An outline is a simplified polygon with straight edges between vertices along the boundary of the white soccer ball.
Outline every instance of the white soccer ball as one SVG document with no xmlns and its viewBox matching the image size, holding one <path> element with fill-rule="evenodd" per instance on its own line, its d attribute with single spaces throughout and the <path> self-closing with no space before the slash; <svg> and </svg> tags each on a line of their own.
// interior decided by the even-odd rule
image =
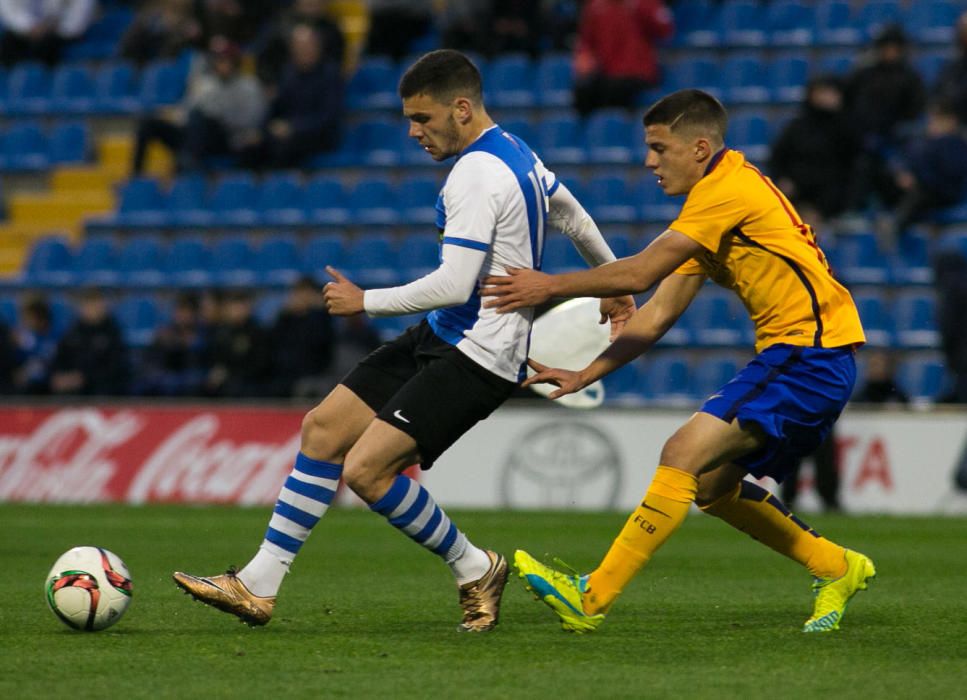
<svg viewBox="0 0 967 700">
<path fill-rule="evenodd" d="M 45 586 L 46 598 L 49 607 L 60 620 L 73 629 L 88 631 L 98 631 L 111 626 L 121 618 L 131 601 L 132 585 L 129 572 L 123 561 L 115 554 L 105 549 L 92 546 L 79 546 L 71 549 L 59 557 L 48 574 Z"/>
</svg>

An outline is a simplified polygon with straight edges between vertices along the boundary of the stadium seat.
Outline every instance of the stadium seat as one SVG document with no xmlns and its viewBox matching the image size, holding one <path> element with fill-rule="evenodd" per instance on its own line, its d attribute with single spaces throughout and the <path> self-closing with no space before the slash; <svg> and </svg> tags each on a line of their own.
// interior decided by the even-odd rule
<svg viewBox="0 0 967 700">
<path fill-rule="evenodd" d="M 519 54 L 506 54 L 495 57 L 490 64 L 485 87 L 487 103 L 499 108 L 529 108 L 535 106 L 537 99 L 537 87 L 534 66 L 528 56 Z"/>
<path fill-rule="evenodd" d="M 347 243 L 343 236 L 336 234 L 316 234 L 309 238 L 303 251 L 302 258 L 302 269 L 303 273 L 312 277 L 318 282 L 329 282 L 330 278 L 325 271 L 326 266 L 331 266 L 345 273 L 345 252 Z"/>
<path fill-rule="evenodd" d="M 276 292 L 277 293 L 263 291 L 256 296 L 253 306 L 253 316 L 258 323 L 266 328 L 271 328 L 275 322 L 286 303 L 286 293 Z"/>
<path fill-rule="evenodd" d="M 129 7 L 117 7 L 109 4 L 82 36 L 68 43 L 64 49 L 64 59 L 70 62 L 111 59 L 115 54 L 120 40 L 125 30 L 131 23 L 134 11 Z"/>
<path fill-rule="evenodd" d="M 639 406 L 653 397 L 646 372 L 642 368 L 639 362 L 633 361 L 624 365 L 607 375 L 602 380 L 605 390 L 605 400 L 608 405 Z"/>
<path fill-rule="evenodd" d="M 207 203 L 207 195 L 208 185 L 203 175 L 195 173 L 182 175 L 175 178 L 168 193 L 166 211 L 168 224 L 180 227 L 202 227 L 210 225 L 214 220 L 214 216 Z"/>
<path fill-rule="evenodd" d="M 165 315 L 160 308 L 158 301 L 152 295 L 133 295 L 124 298 L 113 305 L 112 314 L 120 327 L 125 341 L 129 346 L 137 348 L 148 346 L 153 339 L 157 329 L 162 322 Z"/>
<path fill-rule="evenodd" d="M 55 112 L 63 114 L 86 115 L 94 112 L 97 103 L 95 82 L 90 70 L 84 66 L 72 65 L 60 65 L 53 73 L 51 93 L 51 109 Z"/>
<path fill-rule="evenodd" d="M 530 146 L 534 147 L 537 143 L 537 131 L 531 121 L 523 118 L 516 118 L 514 119 L 501 119 L 499 124 L 502 129 L 521 139 Z"/>
<path fill-rule="evenodd" d="M 258 201 L 255 208 L 258 214 L 259 223 L 270 226 L 297 226 L 305 223 L 307 218 L 305 197 L 305 193 L 301 179 L 298 175 L 287 173 L 273 173 L 265 176 L 258 190 Z"/>
<path fill-rule="evenodd" d="M 396 66 L 390 59 L 377 56 L 371 56 L 364 59 L 352 77 L 347 88 L 347 105 L 352 109 L 385 109 L 397 107 L 399 102 L 396 92 L 399 72 Z"/>
<path fill-rule="evenodd" d="M 584 269 L 588 267 L 586 263 L 570 241 L 566 236 L 555 231 L 550 231 L 545 241 L 541 265 L 541 269 L 552 274 L 567 272 Z"/>
<path fill-rule="evenodd" d="M 74 284 L 81 286 L 116 286 L 120 280 L 117 261 L 117 252 L 112 242 L 104 238 L 88 238 L 81 243 L 74 256 L 73 262 Z"/>
<path fill-rule="evenodd" d="M 50 73 L 46 68 L 38 63 L 30 62 L 22 62 L 13 67 L 8 74 L 7 87 L 8 91 L 6 105 L 7 114 L 12 116 L 45 114 L 50 111 L 52 86 Z"/>
<path fill-rule="evenodd" d="M 307 211 L 307 219 L 309 223 L 321 225 L 342 225 L 350 222 L 350 211 L 347 205 L 347 195 L 339 178 L 324 175 L 320 175 L 311 179 L 306 186 L 305 199 Z"/>
<path fill-rule="evenodd" d="M 720 46 L 721 40 L 718 21 L 718 3 L 714 3 L 707 0 L 694 0 L 694 1 L 675 3 L 673 7 L 675 17 L 676 31 L 672 39 L 675 44 L 699 48 L 708 48 Z"/>
<path fill-rule="evenodd" d="M 820 0 L 816 8 L 816 37 L 820 45 L 833 46 L 856 46 L 866 39 L 864 33 L 854 25 L 850 4 L 847 0 Z"/>
<path fill-rule="evenodd" d="M 629 186 L 627 178 L 614 175 L 606 175 L 593 178 L 588 187 L 589 200 L 584 205 L 597 223 L 631 223 L 637 221 L 638 215 L 638 204 L 635 200 L 633 185 Z"/>
<path fill-rule="evenodd" d="M 235 173 L 223 176 L 214 186 L 209 201 L 209 209 L 213 212 L 215 224 L 226 224 L 232 226 L 249 226 L 256 225 L 259 220 L 259 213 L 256 208 L 258 197 L 258 190 L 253 176 L 249 173 Z"/>
<path fill-rule="evenodd" d="M 579 120 L 573 116 L 555 116 L 543 119 L 538 130 L 538 150 L 544 162 L 557 165 L 577 164 L 584 165 L 588 159 L 584 130 Z"/>
<path fill-rule="evenodd" d="M 834 256 L 836 273 L 848 284 L 882 284 L 888 282 L 890 278 L 890 270 L 888 261 L 879 249 L 875 235 L 871 233 L 857 233 L 841 237 L 836 246 L 836 251 Z"/>
<path fill-rule="evenodd" d="M 933 292 L 916 290 L 903 292 L 899 294 L 894 305 L 893 310 L 896 320 L 897 331 L 896 336 L 900 346 L 906 348 L 935 348 L 940 346 L 940 335 L 937 327 L 935 306 L 936 302 Z"/>
<path fill-rule="evenodd" d="M 892 274 L 893 280 L 900 284 L 931 284 L 933 280 L 933 272 L 930 264 L 929 253 L 929 242 L 926 236 L 912 231 L 908 231 L 899 237 L 897 252 L 893 257 Z"/>
<path fill-rule="evenodd" d="M 674 63 L 670 63 L 663 74 L 662 85 L 663 91 L 668 92 L 686 88 L 693 88 L 705 91 L 719 98 L 724 100 L 724 77 L 720 64 L 716 61 L 703 55 L 697 55 L 685 54 Z"/>
<path fill-rule="evenodd" d="M 694 365 L 692 374 L 693 378 L 692 384 L 696 397 L 707 397 L 719 391 L 725 384 L 733 379 L 739 370 L 739 364 L 730 357 L 725 357 L 713 355 L 700 360 Z"/>
<path fill-rule="evenodd" d="M 739 346 L 748 341 L 748 318 L 745 311 L 738 308 L 732 296 L 706 287 L 693 301 L 688 312 L 691 320 L 694 337 L 697 344 L 710 347 L 730 347 Z"/>
<path fill-rule="evenodd" d="M 211 253 L 212 267 L 211 271 L 213 282 L 217 285 L 228 287 L 251 287 L 259 281 L 256 271 L 256 263 L 254 253 L 248 239 L 243 236 L 228 236 L 215 241 Z"/>
<path fill-rule="evenodd" d="M 166 273 L 171 283 L 177 286 L 188 287 L 208 287 L 212 282 L 212 259 L 211 252 L 202 240 L 192 237 L 182 237 L 174 240 L 169 248 L 166 264 Z"/>
<path fill-rule="evenodd" d="M 789 104 L 798 104 L 805 97 L 805 89 L 809 76 L 809 60 L 803 55 L 790 55 L 777 58 L 771 65 L 768 72 L 771 95 L 774 102 Z"/>
<path fill-rule="evenodd" d="M 696 395 L 688 363 L 684 360 L 676 357 L 660 356 L 647 362 L 650 385 L 654 398 L 664 404 L 675 405 L 686 405 L 694 402 Z"/>
<path fill-rule="evenodd" d="M 168 221 L 168 215 L 165 197 L 155 179 L 147 177 L 137 177 L 129 180 L 121 185 L 119 189 L 119 204 L 113 221 L 118 225 L 128 227 L 151 227 L 163 225 Z"/>
<path fill-rule="evenodd" d="M 301 255 L 295 240 L 286 236 L 273 236 L 266 239 L 255 253 L 253 263 L 259 279 L 260 284 L 270 286 L 288 286 L 294 283 L 301 275 L 302 264 L 300 260 Z"/>
<path fill-rule="evenodd" d="M 721 71 L 724 75 L 724 98 L 730 105 L 753 104 L 766 104 L 770 98 L 770 67 L 763 59 L 761 55 L 741 54 L 727 57 Z"/>
<path fill-rule="evenodd" d="M 86 161 L 90 148 L 89 134 L 87 125 L 81 122 L 62 122 L 53 127 L 49 136 L 49 143 L 48 160 L 51 165 L 67 163 L 82 163 Z"/>
<path fill-rule="evenodd" d="M 0 297 L 0 324 L 4 324 L 9 328 L 15 328 L 18 324 L 18 311 L 17 304 L 13 298 L 4 297 Z"/>
<path fill-rule="evenodd" d="M 140 110 L 140 100 L 136 73 L 134 67 L 126 62 L 112 62 L 102 65 L 95 78 L 95 111 L 105 114 L 132 114 Z"/>
<path fill-rule="evenodd" d="M 946 381 L 946 372 L 943 364 L 937 360 L 928 360 L 917 358 L 911 358 L 900 362 L 897 368 L 897 384 L 913 401 L 935 401 L 943 391 Z"/>
<path fill-rule="evenodd" d="M 49 144 L 46 136 L 38 124 L 31 122 L 20 122 L 9 127 L 3 135 L 2 163 L 5 170 L 37 171 L 46 169 L 49 164 Z"/>
<path fill-rule="evenodd" d="M 537 67 L 536 83 L 539 103 L 541 107 L 566 107 L 571 105 L 573 101 L 574 78 L 573 69 L 573 57 L 569 54 L 549 54 L 540 58 Z"/>
<path fill-rule="evenodd" d="M 358 159 L 363 164 L 371 166 L 394 166 L 399 164 L 402 158 L 404 140 L 407 138 L 405 126 L 397 120 L 385 119 L 369 119 L 358 124 L 355 133 L 355 147 Z"/>
<path fill-rule="evenodd" d="M 856 56 L 855 51 L 851 50 L 843 52 L 839 51 L 831 51 L 827 50 L 822 53 L 810 71 L 810 75 L 829 75 L 845 77 L 851 72 L 856 61 Z"/>
<path fill-rule="evenodd" d="M 180 101 L 185 91 L 186 83 L 186 76 L 183 67 L 172 61 L 166 61 L 150 64 L 142 70 L 141 80 L 140 101 L 142 109 L 149 110 L 164 106 L 171 106 Z"/>
<path fill-rule="evenodd" d="M 656 223 L 669 224 L 677 215 L 685 198 L 679 196 L 671 197 L 665 194 L 658 184 L 655 177 L 648 171 L 633 184 L 635 194 L 633 198 L 639 205 L 638 217 L 640 221 Z"/>
<path fill-rule="evenodd" d="M 853 294 L 854 301 L 857 307 L 866 337 L 868 346 L 876 347 L 891 348 L 895 341 L 895 326 L 892 315 L 888 310 L 889 304 L 882 293 L 874 288 L 869 290 L 860 291 Z"/>
<path fill-rule="evenodd" d="M 782 48 L 792 46 L 811 47 L 815 39 L 816 16 L 814 4 L 803 0 L 773 0 L 769 5 L 767 10 L 766 23 L 768 30 L 768 36 L 773 46 Z"/>
<path fill-rule="evenodd" d="M 737 113 L 731 119 L 728 127 L 727 142 L 732 147 L 745 153 L 747 159 L 757 165 L 764 166 L 769 154 L 771 139 L 769 121 L 759 113 Z"/>
<path fill-rule="evenodd" d="M 357 284 L 365 288 L 379 288 L 393 286 L 403 281 L 400 272 L 400 261 L 396 250 L 390 237 L 377 234 L 365 234 L 351 239 L 346 249 L 345 264 L 348 276 Z"/>
<path fill-rule="evenodd" d="M 436 211 L 436 206 L 441 186 L 437 178 L 433 177 L 412 177 L 404 180 L 398 187 L 398 202 L 401 219 L 406 224 L 425 226 L 427 231 L 435 231 Z"/>
<path fill-rule="evenodd" d="M 65 239 L 58 236 L 49 236 L 37 240 L 32 246 L 24 267 L 25 273 L 25 283 L 30 286 L 51 287 L 67 286 L 73 282 L 73 252 Z"/>
<path fill-rule="evenodd" d="M 348 200 L 348 204 L 353 222 L 362 225 L 394 225 L 400 223 L 400 214 L 396 194 L 390 183 L 383 179 L 373 178 L 360 180 L 350 194 Z"/>
<path fill-rule="evenodd" d="M 932 51 L 922 52 L 914 58 L 913 62 L 917 72 L 927 85 L 934 85 L 938 78 L 942 69 L 950 58 L 946 51 Z"/>
<path fill-rule="evenodd" d="M 904 14 L 897 0 L 872 0 L 860 4 L 857 9 L 855 24 L 865 35 L 867 39 L 873 39 L 883 27 L 890 24 L 904 24 Z"/>
<path fill-rule="evenodd" d="M 959 7 L 956 3 L 943 0 L 930 0 L 910 3 L 907 12 L 906 28 L 917 42 L 921 44 L 950 45 L 953 41 L 957 19 L 963 7 Z"/>
<path fill-rule="evenodd" d="M 723 39 L 726 45 L 740 47 L 752 47 L 761 46 L 766 43 L 767 32 L 766 15 L 760 4 L 751 0 L 728 0 L 722 4 L 719 20 Z"/>
<path fill-rule="evenodd" d="M 614 230 L 610 228 L 602 232 L 607 243 L 617 258 L 627 257 L 638 252 L 640 249 L 637 243 L 627 231 L 623 230 Z"/>
<path fill-rule="evenodd" d="M 162 287 L 166 285 L 168 281 L 166 270 L 166 252 L 161 240 L 158 236 L 140 234 L 132 236 L 117 254 L 117 267 L 121 284 L 129 287 L 146 288 Z"/>
<path fill-rule="evenodd" d="M 441 259 L 440 243 L 437 235 L 423 231 L 409 233 L 401 243 L 398 250 L 398 258 L 403 271 L 402 277 L 406 281 L 410 281 L 426 275 L 439 267 Z"/>
<path fill-rule="evenodd" d="M 587 135 L 588 155 L 593 163 L 616 163 L 627 164 L 632 160 L 636 151 L 635 138 L 639 138 L 641 133 L 640 127 L 627 114 L 609 111 L 602 111 L 594 114 L 588 119 L 586 131 Z"/>
</svg>

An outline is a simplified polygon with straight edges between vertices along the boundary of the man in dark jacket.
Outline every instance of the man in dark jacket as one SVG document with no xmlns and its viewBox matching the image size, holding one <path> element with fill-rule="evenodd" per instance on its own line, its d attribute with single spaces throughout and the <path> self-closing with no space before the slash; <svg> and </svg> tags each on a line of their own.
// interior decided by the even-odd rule
<svg viewBox="0 0 967 700">
<path fill-rule="evenodd" d="M 50 385 L 52 394 L 107 395 L 122 395 L 128 393 L 130 370 L 128 363 L 128 351 L 117 323 L 110 314 L 107 301 L 102 292 L 94 288 L 83 291 L 78 303 L 78 319 L 59 342 L 52 366 Z"/>
<path fill-rule="evenodd" d="M 958 19 L 956 39 L 958 53 L 946 63 L 942 69 L 935 88 L 935 93 L 939 99 L 949 102 L 953 107 L 962 126 L 967 124 L 967 10 Z"/>
<path fill-rule="evenodd" d="M 333 361 L 335 340 L 332 320 L 325 308 L 319 289 L 311 278 L 305 277 L 296 282 L 290 293 L 285 307 L 279 314 L 271 331 L 271 339 L 273 350 L 273 369 L 272 373 L 273 393 L 279 396 L 322 397 L 333 386 L 328 386 L 326 373 Z"/>
</svg>

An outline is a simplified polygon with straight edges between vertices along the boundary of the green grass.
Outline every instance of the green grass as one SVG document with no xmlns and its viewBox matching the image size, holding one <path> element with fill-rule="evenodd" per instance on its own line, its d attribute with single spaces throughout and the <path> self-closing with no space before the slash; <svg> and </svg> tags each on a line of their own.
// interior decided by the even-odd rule
<svg viewBox="0 0 967 700">
<path fill-rule="evenodd" d="M 795 565 L 711 518 L 693 515 L 626 592 L 598 633 L 581 637 L 563 633 L 548 610 L 529 596 L 515 577 L 507 589 L 500 628 L 488 635 L 459 634 L 455 586 L 443 565 L 367 511 L 335 510 L 328 514 L 295 563 L 269 627 L 253 630 L 180 594 L 169 578 L 173 569 L 209 574 L 246 561 L 260 541 L 269 509 L 154 507 L 69 507 L 0 505 L 0 697 L 200 697 L 285 698 L 364 697 L 677 698 L 962 697 L 967 681 L 967 519 L 927 519 L 815 517 L 811 523 L 831 537 L 871 555 L 880 576 L 854 600 L 839 633 L 806 636 L 799 631 L 812 606 L 808 576 Z M 47 610 L 41 588 L 48 569 L 59 553 L 76 544 L 98 544 L 119 553 L 131 569 L 135 587 L 133 604 L 120 624 L 99 634 L 69 631 Z M 501 513 L 451 513 L 474 541 L 510 554 L 519 546 L 538 556 L 551 551 L 583 570 L 596 564 L 623 521 L 623 514 Z"/>
</svg>

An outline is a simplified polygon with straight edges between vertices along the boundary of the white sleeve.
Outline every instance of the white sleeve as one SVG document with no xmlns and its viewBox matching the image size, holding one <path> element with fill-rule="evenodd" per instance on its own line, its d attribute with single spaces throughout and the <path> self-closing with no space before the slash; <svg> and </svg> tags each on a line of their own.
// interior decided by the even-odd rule
<svg viewBox="0 0 967 700">
<path fill-rule="evenodd" d="M 402 286 L 364 291 L 364 309 L 371 316 L 385 316 L 402 315 L 462 304 L 469 299 L 474 290 L 486 252 L 458 245 L 444 244 L 442 255 L 442 262 L 439 268 L 421 278 Z"/>
<path fill-rule="evenodd" d="M 550 199 L 549 222 L 568 236 L 584 260 L 591 266 L 596 266 L 613 261 L 617 258 L 607 244 L 594 221 L 573 195 L 560 181 L 556 181 L 554 190 Z"/>
</svg>

